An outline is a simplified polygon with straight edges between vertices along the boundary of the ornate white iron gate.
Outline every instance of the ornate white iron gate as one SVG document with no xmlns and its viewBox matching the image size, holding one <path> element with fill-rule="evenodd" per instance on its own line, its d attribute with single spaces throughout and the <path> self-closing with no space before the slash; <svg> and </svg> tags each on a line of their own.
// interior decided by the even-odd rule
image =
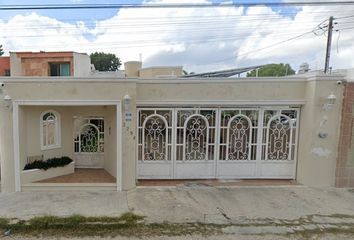
<svg viewBox="0 0 354 240">
<path fill-rule="evenodd" d="M 170 108 L 139 108 L 138 113 L 138 179 L 189 179 L 212 178 L 278 178 L 291 179 L 295 178 L 297 135 L 299 109 L 294 108 Z"/>
<path fill-rule="evenodd" d="M 97 117 L 90 117 L 88 118 L 78 117 L 74 119 L 74 154 L 75 166 L 81 168 L 102 168 L 104 164 L 104 119 Z"/>
</svg>

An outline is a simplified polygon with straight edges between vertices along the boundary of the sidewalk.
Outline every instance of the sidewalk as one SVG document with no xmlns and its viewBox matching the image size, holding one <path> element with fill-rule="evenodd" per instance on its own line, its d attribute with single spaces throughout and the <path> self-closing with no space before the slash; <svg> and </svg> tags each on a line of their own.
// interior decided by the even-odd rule
<svg viewBox="0 0 354 240">
<path fill-rule="evenodd" d="M 144 187 L 126 192 L 36 192 L 10 193 L 0 193 L 0 217 L 26 219 L 36 216 L 48 215 L 61 216 L 67 216 L 75 214 L 86 216 L 119 216 L 123 213 L 130 211 L 145 216 L 148 222 L 162 222 L 166 221 L 178 223 L 189 222 L 203 222 L 214 223 L 237 222 L 246 219 L 260 219 L 264 218 L 285 219 L 291 220 L 310 215 L 328 215 L 339 214 L 354 215 L 354 192 L 347 189 L 331 188 L 313 188 L 302 186 L 274 186 L 252 187 L 209 187 L 193 185 L 173 188 L 165 187 Z"/>
<path fill-rule="evenodd" d="M 69 216 L 75 214 L 86 216 L 106 216 L 116 217 L 129 211 L 139 215 L 145 216 L 146 223 L 186 223 L 225 224 L 221 231 L 226 235 L 242 235 L 253 234 L 260 235 L 277 234 L 284 235 L 301 232 L 322 232 L 327 229 L 339 233 L 345 232 L 350 233 L 354 232 L 354 191 L 348 189 L 326 188 L 313 188 L 302 186 L 274 186 L 252 187 L 209 187 L 193 184 L 188 186 L 168 187 L 145 187 L 126 192 L 49 192 L 0 194 L 0 217 L 7 218 L 29 219 L 35 216 L 51 215 L 56 216 Z"/>
</svg>

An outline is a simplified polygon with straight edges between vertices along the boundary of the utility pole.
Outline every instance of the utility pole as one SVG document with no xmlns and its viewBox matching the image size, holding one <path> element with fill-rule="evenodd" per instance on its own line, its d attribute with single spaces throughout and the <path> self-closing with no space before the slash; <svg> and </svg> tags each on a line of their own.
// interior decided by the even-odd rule
<svg viewBox="0 0 354 240">
<path fill-rule="evenodd" d="M 333 27 L 333 21 L 334 19 L 332 15 L 329 19 L 328 29 L 327 40 L 327 46 L 325 60 L 325 64 L 324 73 L 328 73 L 329 67 L 330 58 L 331 50 L 332 35 Z"/>
</svg>

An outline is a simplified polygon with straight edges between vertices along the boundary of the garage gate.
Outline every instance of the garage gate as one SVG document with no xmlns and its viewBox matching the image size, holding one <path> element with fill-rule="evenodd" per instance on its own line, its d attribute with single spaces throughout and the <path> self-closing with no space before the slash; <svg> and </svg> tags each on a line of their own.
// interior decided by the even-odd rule
<svg viewBox="0 0 354 240">
<path fill-rule="evenodd" d="M 138 155 L 137 171 L 138 179 L 231 179 L 264 178 L 295 179 L 299 109 L 287 107 L 277 108 L 265 107 L 263 108 L 138 108 Z"/>
</svg>

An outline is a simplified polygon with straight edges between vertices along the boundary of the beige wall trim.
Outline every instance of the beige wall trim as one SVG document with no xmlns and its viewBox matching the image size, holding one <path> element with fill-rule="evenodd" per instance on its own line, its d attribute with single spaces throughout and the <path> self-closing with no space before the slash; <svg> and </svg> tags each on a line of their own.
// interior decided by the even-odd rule
<svg viewBox="0 0 354 240">
<path fill-rule="evenodd" d="M 281 78 L 272 77 L 250 78 L 195 78 L 197 79 L 189 78 L 171 78 L 165 77 L 167 78 L 163 78 L 157 79 L 159 78 L 150 79 L 148 78 L 140 79 L 136 82 L 139 84 L 174 84 L 178 83 L 189 84 L 210 83 L 210 84 L 227 83 L 245 83 L 243 82 L 252 83 L 257 83 L 272 82 L 276 83 L 291 82 L 306 82 L 307 78 L 292 77 L 292 78 L 288 77 L 288 78 L 283 77 Z"/>
<path fill-rule="evenodd" d="M 329 81 L 344 80 L 344 76 L 342 75 L 326 75 L 320 74 L 322 75 L 317 75 L 309 77 L 308 77 L 307 81 Z"/>
<path fill-rule="evenodd" d="M 116 129 L 117 139 L 117 150 L 116 154 L 119 161 L 119 162 L 117 165 L 117 178 L 116 176 L 117 182 L 117 191 L 121 191 L 123 188 L 123 182 L 122 184 L 123 178 L 123 159 L 122 146 L 123 142 L 122 131 L 122 105 L 120 100 L 116 105 L 116 117 L 117 125 Z"/>
<path fill-rule="evenodd" d="M 23 105 L 42 106 L 40 105 L 49 106 L 47 105 L 56 106 L 84 106 L 89 105 L 93 106 L 106 105 L 114 105 L 121 104 L 121 100 L 15 100 L 14 102 L 18 103 L 18 105 Z"/>
<path fill-rule="evenodd" d="M 273 82 L 277 83 L 288 82 L 305 82 L 309 80 L 304 77 L 272 77 L 250 78 L 195 78 L 197 79 L 189 78 L 177 78 L 173 77 L 159 78 L 146 78 L 142 79 L 134 78 L 107 78 L 99 77 L 101 78 L 89 77 L 82 78 L 78 77 L 49 77 L 51 78 L 43 77 L 15 77 L 11 78 L 5 77 L 0 77 L 0 81 L 7 83 L 73 83 L 77 82 L 86 83 L 90 82 L 115 83 L 126 83 L 149 84 L 172 84 L 181 83 L 185 84 L 208 83 L 214 84 L 217 83 L 233 83 L 252 82 L 256 83 Z M 333 80 L 334 76 L 333 76 L 327 80 Z"/>
<path fill-rule="evenodd" d="M 83 83 L 131 83 L 136 83 L 137 78 L 107 78 L 101 77 L 97 78 L 88 76 L 89 77 L 49 77 L 51 78 L 45 77 L 0 77 L 0 81 L 6 83 L 74 83 L 78 82 Z"/>
<path fill-rule="evenodd" d="M 117 162 L 118 160 L 117 169 L 117 174 L 120 174 L 117 177 L 117 192 L 122 190 L 123 159 L 122 150 L 122 113 L 121 100 L 13 100 L 13 133 L 14 153 L 15 175 L 15 188 L 16 192 L 21 192 L 21 184 L 20 177 L 21 173 L 20 164 L 20 150 L 19 146 L 20 142 L 19 135 L 19 106 L 23 105 L 46 106 L 85 106 L 89 105 L 93 106 L 104 105 L 111 105 L 116 106 L 117 128 L 116 137 L 117 135 Z"/>
<path fill-rule="evenodd" d="M 345 76 L 336 74 L 330 75 L 316 74 L 318 75 L 304 75 L 285 77 L 260 77 L 256 78 L 252 77 L 228 78 L 180 78 L 176 77 L 154 78 L 148 78 L 140 79 L 135 77 L 127 78 L 97 77 L 92 76 L 82 77 L 13 77 L 0 77 L 0 81 L 7 83 L 73 83 L 77 82 L 86 83 L 98 82 L 107 83 L 126 83 L 149 84 L 172 84 L 181 83 L 185 84 L 208 83 L 214 84 L 217 83 L 235 83 L 252 82 L 256 83 L 273 82 L 277 83 L 288 82 L 298 82 L 319 81 L 324 81 L 343 80 Z"/>
<path fill-rule="evenodd" d="M 19 105 L 15 100 L 13 103 L 13 135 L 14 155 L 14 159 L 15 179 L 15 191 L 20 193 L 21 189 L 21 182 L 20 178 L 21 174 L 20 163 L 20 148 L 19 143 L 20 145 L 19 132 Z"/>
<path fill-rule="evenodd" d="M 167 101 L 151 100 L 137 101 L 137 106 L 179 106 L 183 105 L 184 106 L 193 106 L 197 105 L 214 106 L 236 106 L 234 105 L 241 106 L 264 106 L 268 105 L 277 106 L 299 106 L 304 105 L 306 101 L 301 99 L 297 100 L 242 100 L 165 100 Z"/>
</svg>

